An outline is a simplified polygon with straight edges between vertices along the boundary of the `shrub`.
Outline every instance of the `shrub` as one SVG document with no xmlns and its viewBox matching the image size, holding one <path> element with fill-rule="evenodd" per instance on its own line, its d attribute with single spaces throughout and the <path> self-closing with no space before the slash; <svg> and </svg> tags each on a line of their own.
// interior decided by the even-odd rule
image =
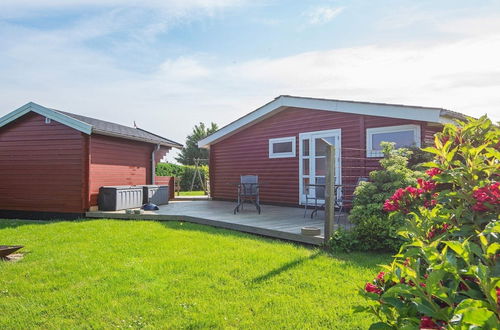
<svg viewBox="0 0 500 330">
<path fill-rule="evenodd" d="M 413 170 L 418 171 L 425 171 L 425 167 L 421 165 L 423 164 L 432 161 L 433 157 L 432 153 L 426 152 L 421 148 L 417 147 L 408 147 L 409 151 L 411 151 L 411 155 L 409 156 L 408 163 L 408 167 Z M 426 145 L 423 147 L 427 147 L 431 145 Z"/>
<path fill-rule="evenodd" d="M 357 250 L 381 250 L 396 251 L 402 245 L 402 239 L 397 236 L 397 231 L 402 224 L 402 217 L 389 217 L 387 213 L 383 211 L 382 206 L 384 201 L 391 196 L 395 189 L 401 188 L 411 184 L 416 183 L 416 179 L 421 173 L 415 172 L 408 168 L 408 157 L 411 153 L 406 149 L 400 149 L 394 150 L 394 143 L 383 143 L 384 158 L 380 162 L 382 169 L 370 172 L 370 182 L 362 182 L 356 189 L 352 209 L 349 216 L 349 220 L 356 225 L 352 230 L 350 239 L 355 241 L 350 248 Z M 334 241 L 331 246 L 338 247 Z"/>
<path fill-rule="evenodd" d="M 373 329 L 419 328 L 434 329 L 469 329 L 473 328 L 490 329 L 500 329 L 500 216 L 500 129 L 492 124 L 485 116 L 477 120 L 458 122 L 458 126 L 447 124 L 442 132 L 435 135 L 435 146 L 424 149 L 435 156 L 433 161 L 425 165 L 429 168 L 425 177 L 418 180 L 418 184 L 398 191 L 384 203 L 384 209 L 391 212 L 391 217 L 404 217 L 404 225 L 399 234 L 407 240 L 395 257 L 391 265 L 385 266 L 372 282 L 367 283 L 362 293 L 371 303 L 370 307 L 357 308 L 375 314 L 380 321 L 372 325 Z"/>
<path fill-rule="evenodd" d="M 182 191 L 187 191 L 191 190 L 191 185 L 193 177 L 196 173 L 195 166 L 185 165 L 180 165 L 168 163 L 158 163 L 156 169 L 156 175 L 161 176 L 173 176 L 181 178 L 181 182 L 180 186 Z M 199 167 L 201 173 L 202 179 L 206 182 L 208 176 L 209 170 L 207 165 L 203 165 Z M 193 190 L 203 190 L 198 178 L 195 179 Z"/>
</svg>

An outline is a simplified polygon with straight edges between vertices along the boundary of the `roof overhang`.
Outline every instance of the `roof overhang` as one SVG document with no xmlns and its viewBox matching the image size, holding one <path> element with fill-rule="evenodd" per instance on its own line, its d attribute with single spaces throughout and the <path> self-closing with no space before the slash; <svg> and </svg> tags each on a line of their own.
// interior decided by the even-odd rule
<svg viewBox="0 0 500 330">
<path fill-rule="evenodd" d="M 93 128 L 91 133 L 102 135 L 119 138 L 136 141 L 149 143 L 166 147 L 173 148 L 182 149 L 182 145 L 166 143 L 153 140 L 148 140 L 150 139 L 136 137 L 128 135 L 112 133 L 112 132 L 97 129 Z"/>
<path fill-rule="evenodd" d="M 198 146 L 202 148 L 209 148 L 210 145 L 218 142 L 232 135 L 289 107 L 328 111 L 346 113 L 394 118 L 428 122 L 441 124 L 452 122 L 453 119 L 448 116 L 443 115 L 443 111 L 448 111 L 441 108 L 410 106 L 393 104 L 362 102 L 300 97 L 282 95 L 261 107 L 222 128 L 211 135 L 199 141 Z"/>
<path fill-rule="evenodd" d="M 89 135 L 92 133 L 92 125 L 83 122 L 48 108 L 42 106 L 32 102 L 29 102 L 23 106 L 4 116 L 0 118 L 0 128 L 19 118 L 30 112 L 34 112 L 45 117 L 49 118 L 53 120 L 82 132 Z"/>
<path fill-rule="evenodd" d="M 21 117 L 30 112 L 36 113 L 40 115 L 51 119 L 88 135 L 91 135 L 92 133 L 125 139 L 149 143 L 166 147 L 182 149 L 183 145 L 176 143 L 170 143 L 153 140 L 122 134 L 116 134 L 111 132 L 100 130 L 89 124 L 64 114 L 58 111 L 40 105 L 33 102 L 30 102 L 0 118 L 0 128 Z M 154 133 L 148 132 L 150 134 L 155 135 Z"/>
</svg>

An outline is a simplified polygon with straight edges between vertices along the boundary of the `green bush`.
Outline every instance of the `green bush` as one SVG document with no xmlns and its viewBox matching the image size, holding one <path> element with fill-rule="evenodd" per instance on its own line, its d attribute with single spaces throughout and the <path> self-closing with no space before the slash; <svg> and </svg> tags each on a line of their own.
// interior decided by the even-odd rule
<svg viewBox="0 0 500 330">
<path fill-rule="evenodd" d="M 434 156 L 430 153 L 426 152 L 421 148 L 417 147 L 409 147 L 408 150 L 411 151 L 411 155 L 409 156 L 408 163 L 408 167 L 413 170 L 420 171 L 425 171 L 425 167 L 421 165 L 423 164 L 432 161 L 433 157 Z M 426 145 L 423 147 L 427 147 L 431 145 Z"/>
<path fill-rule="evenodd" d="M 187 191 L 191 190 L 191 185 L 193 177 L 196 173 L 195 166 L 187 165 L 180 165 L 168 163 L 159 163 L 156 168 L 156 175 L 161 176 L 173 176 L 181 178 L 181 191 Z M 208 166 L 204 165 L 199 167 L 203 181 L 207 182 L 209 170 L 208 171 Z M 195 178 L 193 189 L 197 191 L 203 189 L 198 178 Z"/>
<path fill-rule="evenodd" d="M 500 329 L 500 176 L 500 129 L 484 116 L 478 120 L 458 122 L 458 126 L 447 124 L 442 133 L 436 134 L 435 146 L 423 149 L 434 155 L 434 160 L 425 165 L 430 168 L 426 176 L 419 179 L 417 185 L 399 189 L 384 203 L 384 209 L 391 213 L 391 217 L 404 218 L 404 225 L 398 233 L 407 241 L 389 266 L 385 266 L 372 282 L 367 283 L 362 293 L 370 302 L 370 307 L 361 307 L 356 310 L 371 312 L 379 318 L 379 322 L 372 325 L 370 329 Z"/>
<path fill-rule="evenodd" d="M 402 217 L 389 217 L 387 213 L 383 211 L 383 204 L 385 200 L 391 196 L 396 189 L 416 183 L 416 179 L 421 173 L 412 170 L 408 168 L 408 158 L 411 152 L 404 148 L 395 150 L 393 143 L 383 143 L 384 158 L 380 162 L 382 169 L 370 172 L 370 181 L 361 183 L 356 189 L 352 209 L 349 216 L 349 220 L 355 225 L 348 238 L 356 242 L 350 247 L 355 250 L 370 251 L 396 251 L 401 245 L 403 241 L 397 234 L 397 231 L 402 224 Z M 343 244 L 332 243 L 332 247 L 337 248 Z"/>
</svg>

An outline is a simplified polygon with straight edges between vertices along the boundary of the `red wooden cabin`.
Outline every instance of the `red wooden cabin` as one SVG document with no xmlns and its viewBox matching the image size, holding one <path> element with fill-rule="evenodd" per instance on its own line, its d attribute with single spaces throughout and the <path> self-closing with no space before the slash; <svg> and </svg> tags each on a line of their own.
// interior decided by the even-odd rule
<svg viewBox="0 0 500 330">
<path fill-rule="evenodd" d="M 210 150 L 210 189 L 213 199 L 234 200 L 236 196 L 235 182 L 239 182 L 239 176 L 245 174 L 257 174 L 261 183 L 261 201 L 273 204 L 300 205 L 304 202 L 304 184 L 315 183 L 317 179 L 326 175 L 324 147 L 321 139 L 325 138 L 335 143 L 336 151 L 337 184 L 355 185 L 359 177 L 367 177 L 370 171 L 377 168 L 381 155 L 379 143 L 383 141 L 393 141 L 400 147 L 413 145 L 419 147 L 425 143 L 432 143 L 434 133 L 441 130 L 443 124 L 464 116 L 458 113 L 438 108 L 423 107 L 285 96 L 280 97 L 224 127 L 210 136 L 200 141 L 199 146 Z"/>
<path fill-rule="evenodd" d="M 87 210 L 97 205 L 97 196 L 100 187 L 108 185 L 141 185 L 153 183 L 154 166 L 172 148 L 182 148 L 180 144 L 147 131 L 44 107 L 34 103 L 29 103 L 24 106 L 0 118 L 0 217 L 43 218 L 55 218 L 82 217 Z"/>
</svg>

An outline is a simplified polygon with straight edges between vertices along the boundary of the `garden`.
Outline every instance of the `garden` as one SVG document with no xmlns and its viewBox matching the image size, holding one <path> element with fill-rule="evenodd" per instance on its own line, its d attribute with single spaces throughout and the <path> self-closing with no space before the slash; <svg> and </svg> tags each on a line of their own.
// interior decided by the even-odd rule
<svg viewBox="0 0 500 330">
<path fill-rule="evenodd" d="M 370 173 L 370 179 L 357 187 L 350 218 L 355 225 L 351 231 L 336 231 L 327 248 L 317 249 L 215 228 L 180 222 L 93 220 L 49 222 L 12 220 L 0 220 L 0 241 L 26 245 L 21 260 L 0 263 L 0 328 L 99 328 L 103 327 L 222 328 L 332 328 L 345 329 L 363 328 L 378 329 L 496 329 L 500 328 L 500 138 L 500 129 L 485 117 L 456 124 L 448 124 L 435 137 L 434 145 L 414 151 L 424 163 L 412 161 L 411 151 L 385 143 L 381 169 Z"/>
</svg>

